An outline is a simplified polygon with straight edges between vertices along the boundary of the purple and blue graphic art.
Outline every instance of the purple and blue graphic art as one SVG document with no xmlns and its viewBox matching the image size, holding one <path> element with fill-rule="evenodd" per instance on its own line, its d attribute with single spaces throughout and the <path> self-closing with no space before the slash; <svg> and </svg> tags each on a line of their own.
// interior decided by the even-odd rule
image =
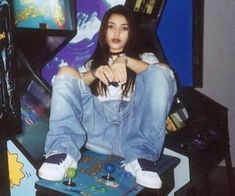
<svg viewBox="0 0 235 196">
<path fill-rule="evenodd" d="M 102 17 L 105 12 L 110 8 L 118 4 L 125 5 L 125 0 L 77 0 L 77 33 L 75 37 L 42 69 L 42 75 L 48 82 L 50 84 L 52 78 L 57 72 L 60 67 L 66 65 L 76 68 L 78 68 L 82 66 L 90 56 L 94 50 L 96 45 L 97 35 L 101 22 Z"/>
</svg>

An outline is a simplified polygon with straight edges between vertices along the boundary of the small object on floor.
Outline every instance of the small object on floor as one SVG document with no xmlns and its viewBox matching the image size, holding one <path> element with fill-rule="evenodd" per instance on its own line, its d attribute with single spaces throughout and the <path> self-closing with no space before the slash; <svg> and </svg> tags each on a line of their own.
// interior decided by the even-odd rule
<svg viewBox="0 0 235 196">
<path fill-rule="evenodd" d="M 76 185 L 73 181 L 72 183 L 72 179 L 76 176 L 76 169 L 71 167 L 67 169 L 66 172 L 66 176 L 68 179 L 68 181 L 65 181 L 62 183 L 68 186 L 76 186 Z"/>
</svg>

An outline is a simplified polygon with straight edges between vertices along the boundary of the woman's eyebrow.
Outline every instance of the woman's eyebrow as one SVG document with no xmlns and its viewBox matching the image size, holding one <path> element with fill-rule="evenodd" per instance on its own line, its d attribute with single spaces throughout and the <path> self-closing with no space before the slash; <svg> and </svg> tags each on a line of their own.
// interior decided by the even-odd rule
<svg viewBox="0 0 235 196">
<path fill-rule="evenodd" d="M 108 24 L 112 24 L 116 25 L 116 23 L 111 21 L 109 21 Z M 126 23 L 124 23 L 120 25 L 124 26 L 128 26 L 128 24 Z"/>
</svg>

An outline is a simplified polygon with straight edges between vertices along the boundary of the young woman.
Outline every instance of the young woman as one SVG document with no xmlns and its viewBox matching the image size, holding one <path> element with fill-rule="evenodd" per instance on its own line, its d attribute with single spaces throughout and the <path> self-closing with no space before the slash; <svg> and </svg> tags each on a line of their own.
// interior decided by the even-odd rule
<svg viewBox="0 0 235 196">
<path fill-rule="evenodd" d="M 124 169 L 136 177 L 136 182 L 143 186 L 151 188 L 160 188 L 162 183 L 158 175 L 155 163 L 159 158 L 162 151 L 165 134 L 165 122 L 176 91 L 176 85 L 174 76 L 170 68 L 165 65 L 160 64 L 154 54 L 150 53 L 141 53 L 133 18 L 124 6 L 119 5 L 112 8 L 104 15 L 99 32 L 97 47 L 93 54 L 84 67 L 83 73 L 68 67 L 63 67 L 54 79 L 50 120 L 50 126 L 45 145 L 46 159 L 38 172 L 39 177 L 49 180 L 62 180 L 68 167 L 72 167 L 76 168 L 81 157 L 80 148 L 85 145 L 89 149 L 96 152 L 106 154 L 114 154 L 124 158 Z"/>
</svg>

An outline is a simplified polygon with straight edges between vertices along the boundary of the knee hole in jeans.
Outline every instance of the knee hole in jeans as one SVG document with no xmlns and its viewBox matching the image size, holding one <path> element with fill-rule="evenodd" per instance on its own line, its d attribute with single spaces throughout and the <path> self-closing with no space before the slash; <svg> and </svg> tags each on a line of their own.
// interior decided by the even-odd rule
<svg viewBox="0 0 235 196">
<path fill-rule="evenodd" d="M 73 77 L 81 79 L 82 77 L 80 73 L 75 69 L 71 67 L 65 66 L 67 67 L 61 67 L 57 74 L 58 75 L 65 75 L 65 74 L 73 76 Z"/>
</svg>

